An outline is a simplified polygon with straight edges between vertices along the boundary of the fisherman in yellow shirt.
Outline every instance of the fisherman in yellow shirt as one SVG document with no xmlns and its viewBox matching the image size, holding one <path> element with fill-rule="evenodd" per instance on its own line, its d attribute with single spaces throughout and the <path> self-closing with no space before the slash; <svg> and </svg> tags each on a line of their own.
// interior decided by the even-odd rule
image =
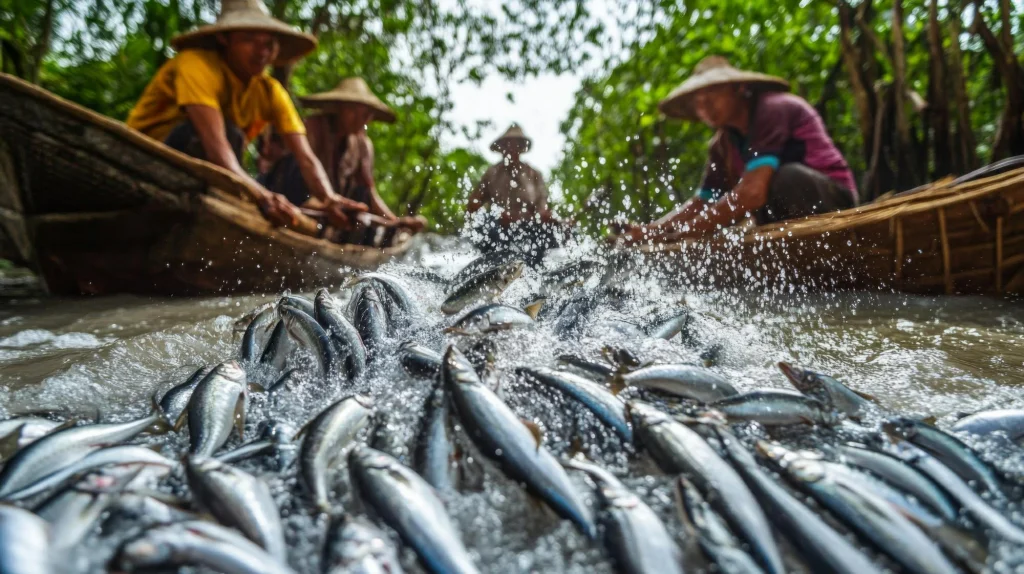
<svg viewBox="0 0 1024 574">
<path fill-rule="evenodd" d="M 209 161 L 231 171 L 248 182 L 259 195 L 260 206 L 269 219 L 286 224 L 294 221 L 298 211 L 284 196 L 269 191 L 254 180 L 241 166 L 242 153 L 247 142 L 272 125 L 296 160 L 310 192 L 335 226 L 347 226 L 349 221 L 344 212 L 367 211 L 367 205 L 343 197 L 333 191 L 327 173 L 309 146 L 303 122 L 284 87 L 266 72 L 268 66 L 292 63 L 315 49 L 316 40 L 269 16 L 260 0 L 223 0 L 221 13 L 215 23 L 175 37 L 171 44 L 179 53 L 158 71 L 129 115 L 127 125 L 186 154 Z"/>
</svg>

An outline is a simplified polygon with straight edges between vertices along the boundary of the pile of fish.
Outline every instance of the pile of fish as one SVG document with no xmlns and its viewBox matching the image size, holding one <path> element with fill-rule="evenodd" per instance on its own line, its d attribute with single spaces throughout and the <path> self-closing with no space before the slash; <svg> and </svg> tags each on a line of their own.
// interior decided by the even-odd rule
<svg viewBox="0 0 1024 574">
<path fill-rule="evenodd" d="M 239 318 L 240 353 L 156 390 L 148 415 L 120 422 L 65 420 L 34 413 L 0 422 L 0 570 L 5 573 L 103 571 L 129 572 L 196 567 L 228 573 L 431 571 L 441 573 L 556 569 L 558 564 L 491 561 L 494 531 L 521 548 L 554 544 L 570 563 L 631 573 L 717 572 L 976 573 L 1023 568 L 1022 477 L 1000 461 L 1021 457 L 1024 410 L 976 412 L 944 431 L 925 418 L 894 412 L 833 377 L 783 362 L 778 367 L 795 390 L 740 389 L 714 366 L 720 350 L 707 345 L 700 315 L 684 306 L 666 314 L 651 313 L 613 265 L 584 259 L 553 270 L 533 270 L 511 256 L 481 256 L 450 278 L 419 269 L 400 274 L 362 273 L 336 292 L 321 288 L 312 298 L 288 294 Z M 649 359 L 634 342 L 659 339 L 692 350 L 694 360 L 684 364 Z M 484 509 L 501 505 L 508 512 L 496 523 Z"/>
</svg>

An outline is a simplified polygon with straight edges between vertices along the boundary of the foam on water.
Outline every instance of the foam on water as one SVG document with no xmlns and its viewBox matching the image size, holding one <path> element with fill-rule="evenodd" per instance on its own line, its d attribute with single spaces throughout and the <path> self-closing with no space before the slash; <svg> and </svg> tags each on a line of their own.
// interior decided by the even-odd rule
<svg viewBox="0 0 1024 574">
<path fill-rule="evenodd" d="M 833 375 L 896 411 L 938 415 L 942 424 L 951 424 L 955 412 L 1024 406 L 1020 390 L 1024 361 L 1024 309 L 1013 303 L 981 298 L 928 298 L 886 294 L 793 295 L 773 296 L 683 290 L 675 278 L 648 274 L 642 266 L 622 272 L 614 284 L 633 295 L 603 302 L 585 322 L 581 337 L 558 337 L 548 320 L 531 329 L 494 334 L 496 369 L 505 400 L 520 417 L 537 423 L 544 432 L 544 446 L 562 457 L 581 447 L 587 456 L 614 471 L 657 512 L 676 536 L 685 537 L 673 507 L 671 479 L 602 426 L 590 412 L 565 397 L 519 380 L 511 373 L 516 366 L 551 366 L 559 354 L 572 353 L 595 359 L 604 345 L 628 346 L 644 360 L 700 364 L 702 352 L 718 347 L 716 370 L 741 390 L 790 387 L 775 365 L 784 360 Z M 259 297 L 224 297 L 196 300 L 148 300 L 116 298 L 91 302 L 77 314 L 69 302 L 3 311 L 22 318 L 7 324 L 0 315 L 0 407 L 6 412 L 46 409 L 90 414 L 98 408 L 104 419 L 121 420 L 144 415 L 150 395 L 185 379 L 197 366 L 237 358 L 239 336 L 233 332 L 234 321 L 267 299 Z M 588 541 L 470 448 L 467 467 L 481 469 L 484 480 L 460 492 L 443 494 L 447 507 L 481 569 L 487 572 L 611 572 L 612 566 L 602 545 Z M 458 317 L 445 317 L 437 311 L 445 297 L 443 286 L 414 276 L 410 264 L 400 262 L 381 270 L 401 278 L 421 311 L 408 326 L 387 341 L 364 377 L 343 389 L 307 377 L 301 385 L 274 398 L 251 394 L 245 440 L 255 437 L 257 423 L 270 417 L 300 426 L 334 400 L 358 392 L 374 398 L 378 412 L 387 413 L 399 450 L 391 453 L 409 463 L 424 404 L 434 383 L 409 377 L 395 361 L 398 346 L 409 338 L 438 351 L 465 339 L 440 333 Z M 311 514 L 294 468 L 276 473 L 256 459 L 238 465 L 267 479 L 286 523 L 291 565 L 301 572 L 318 571 L 325 523 Z M 638 324 L 684 305 L 695 311 L 695 345 L 630 335 L 629 323 Z M 436 272 L 448 276 L 469 260 L 466 249 L 440 246 L 422 250 Z M 514 305 L 541 289 L 541 274 L 530 269 L 500 299 Z M 338 506 L 354 513 L 363 510 L 342 469 L 335 479 Z M 279 374 L 275 369 L 249 366 L 250 379 L 268 386 Z M 90 565 L 99 569 L 115 545 L 111 541 L 91 549 Z M 184 435 L 146 440 L 169 442 L 165 455 L 174 456 L 188 445 Z M 592 244 L 561 256 L 563 262 L 597 255 Z M 592 502 L 592 483 L 571 472 L 573 483 Z M 413 553 L 405 549 L 401 561 L 410 572 L 421 570 Z M 1024 473 L 1019 452 L 1006 469 Z M 1005 564 L 1013 566 L 1021 557 L 1003 549 Z M 569 294 L 554 294 L 547 305 L 560 305 Z M 985 453 L 999 452 L 982 441 L 971 441 Z M 298 365 L 312 363 L 300 352 L 291 360 Z M 19 352 L 34 352 L 29 362 Z M 701 562 L 690 553 L 695 570 Z"/>
</svg>

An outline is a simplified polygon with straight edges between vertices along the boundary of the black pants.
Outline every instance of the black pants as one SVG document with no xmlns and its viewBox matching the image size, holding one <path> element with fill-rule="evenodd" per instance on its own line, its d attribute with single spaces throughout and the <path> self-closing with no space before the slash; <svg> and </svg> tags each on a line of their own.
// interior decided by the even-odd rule
<svg viewBox="0 0 1024 574">
<path fill-rule="evenodd" d="M 773 176 L 770 184 L 767 203 L 757 214 L 757 221 L 762 224 L 840 210 L 855 207 L 856 203 L 851 192 L 826 175 L 800 163 L 789 163 L 781 166 Z"/>
<path fill-rule="evenodd" d="M 175 126 L 164 141 L 165 145 L 199 159 L 207 160 L 202 142 L 190 120 L 186 120 Z M 241 162 L 245 143 L 245 135 L 239 127 L 225 119 L 226 137 L 231 148 L 237 159 Z"/>
<path fill-rule="evenodd" d="M 311 194 L 305 181 L 294 155 L 289 153 L 275 162 L 268 172 L 259 176 L 257 180 L 269 190 L 284 195 L 293 205 L 302 205 L 311 198 Z"/>
</svg>

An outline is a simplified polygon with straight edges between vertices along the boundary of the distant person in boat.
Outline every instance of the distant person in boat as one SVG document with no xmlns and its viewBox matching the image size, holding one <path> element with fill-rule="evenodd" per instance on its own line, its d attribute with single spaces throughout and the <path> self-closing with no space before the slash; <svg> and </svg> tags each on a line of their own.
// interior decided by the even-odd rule
<svg viewBox="0 0 1024 574">
<path fill-rule="evenodd" d="M 268 218 L 283 224 L 294 222 L 299 211 L 284 196 L 272 193 L 252 179 L 240 164 L 246 143 L 271 125 L 281 134 L 285 145 L 299 160 L 300 170 L 311 191 L 331 217 L 340 224 L 348 222 L 345 212 L 367 211 L 367 205 L 344 198 L 332 191 L 327 175 L 308 144 L 304 126 L 286 89 L 267 73 L 267 66 L 293 63 L 314 49 L 316 40 L 269 16 L 261 0 L 223 0 L 221 13 L 215 23 L 175 37 L 170 42 L 179 53 L 160 68 L 129 115 L 127 125 L 178 150 L 228 169 L 249 183 L 256 191 L 261 208 Z"/>
<path fill-rule="evenodd" d="M 855 182 L 847 162 L 830 137 L 817 111 L 802 98 L 788 92 L 789 84 L 781 78 L 735 69 L 721 56 L 710 56 L 698 63 L 692 76 L 660 103 L 659 108 L 667 116 L 691 121 L 698 120 L 717 130 L 710 144 L 709 156 L 699 188 L 693 197 L 665 216 L 650 224 L 620 226 L 618 239 L 631 243 L 649 241 L 672 241 L 711 234 L 719 228 L 733 225 L 752 215 L 761 224 L 854 207 L 857 202 Z"/>
<path fill-rule="evenodd" d="M 546 250 L 558 246 L 562 225 L 548 208 L 548 191 L 542 175 L 534 168 L 521 160 L 521 155 L 529 151 L 532 142 L 518 125 L 513 124 L 503 135 L 493 142 L 490 149 L 502 154 L 502 159 L 496 164 L 489 167 L 468 199 L 467 208 L 471 226 L 476 234 L 475 243 L 484 252 L 514 249 L 539 262 Z"/>
<path fill-rule="evenodd" d="M 333 90 L 300 98 L 304 106 L 321 110 L 305 119 L 305 129 L 312 151 L 326 170 L 328 180 L 336 193 L 347 199 L 367 205 L 370 213 L 383 219 L 387 225 L 408 228 L 418 232 L 425 226 L 426 220 L 422 217 L 397 217 L 378 194 L 374 177 L 374 149 L 372 141 L 367 133 L 367 125 L 374 121 L 394 122 L 396 117 L 393 111 L 373 93 L 363 79 L 354 77 L 345 79 Z M 312 191 L 302 173 L 301 164 L 294 153 L 289 153 L 276 145 L 276 137 L 267 140 L 262 154 L 272 161 L 260 177 L 260 181 L 269 189 L 286 197 L 294 204 L 311 207 L 320 207 L 321 201 Z"/>
</svg>

